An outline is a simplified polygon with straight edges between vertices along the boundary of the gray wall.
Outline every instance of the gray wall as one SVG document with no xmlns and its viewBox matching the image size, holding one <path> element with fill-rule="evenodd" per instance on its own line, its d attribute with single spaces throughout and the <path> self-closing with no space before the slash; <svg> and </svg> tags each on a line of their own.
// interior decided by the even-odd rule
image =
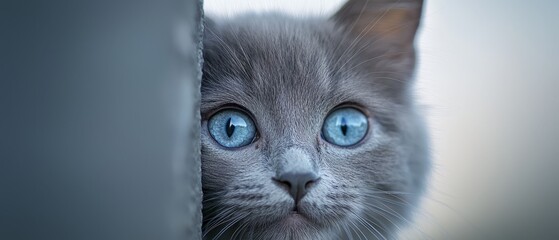
<svg viewBox="0 0 559 240">
<path fill-rule="evenodd" d="M 26 1 L 0 1 L 0 239 L 199 239 L 201 222 L 200 204 L 201 200 L 199 142 L 199 94 L 200 77 L 199 62 L 201 3 L 195 0 L 126 1 L 122 0 L 78 1 L 74 0 Z"/>
</svg>

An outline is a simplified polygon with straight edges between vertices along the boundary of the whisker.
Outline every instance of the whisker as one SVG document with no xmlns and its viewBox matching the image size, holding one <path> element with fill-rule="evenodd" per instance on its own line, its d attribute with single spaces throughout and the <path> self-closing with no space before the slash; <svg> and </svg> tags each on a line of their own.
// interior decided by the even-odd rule
<svg viewBox="0 0 559 240">
<path fill-rule="evenodd" d="M 353 221 L 352 224 L 357 231 L 355 231 L 361 234 L 361 235 L 358 234 L 359 239 L 363 239 L 360 237 L 363 236 L 366 240 L 367 238 L 367 236 L 363 233 L 359 227 L 360 226 L 357 226 Z"/>
<path fill-rule="evenodd" d="M 423 231 L 417 226 L 412 223 L 413 222 L 409 220 L 404 217 L 388 206 L 382 203 L 378 203 L 389 209 L 390 211 L 372 204 L 368 204 L 369 208 L 370 207 L 369 211 L 370 210 L 380 215 L 384 218 L 390 223 L 394 225 L 398 231 L 399 232 L 403 231 L 402 230 L 397 223 L 393 222 L 390 218 L 385 215 L 388 214 L 410 225 L 414 229 L 415 229 L 422 235 L 430 237 L 428 238 L 433 238 L 427 234 Z"/>
<path fill-rule="evenodd" d="M 412 194 L 412 193 L 392 191 L 377 191 L 380 193 L 384 193 L 391 197 L 396 198 L 399 202 L 393 200 L 387 199 L 387 198 L 377 194 L 372 194 L 368 193 L 364 194 L 369 197 L 377 199 L 381 201 L 404 207 L 410 207 L 415 208 L 415 206 L 407 201 L 400 196 L 405 195 Z M 438 229 L 443 232 L 443 236 L 448 236 L 449 233 L 442 225 L 433 215 L 428 212 L 418 210 L 414 212 L 423 216 L 429 219 L 439 227 Z M 433 202 L 449 208 L 449 209 L 453 210 L 455 209 L 442 202 L 436 200 L 426 196 L 425 195 L 424 199 L 433 201 Z M 468 220 L 457 211 L 452 212 L 458 216 L 468 224 Z M 391 210 L 396 213 L 396 211 L 392 210 L 388 205 L 382 204 Z M 413 225 L 409 220 L 408 223 Z M 371 207 L 377 207 L 376 205 Z"/>
<path fill-rule="evenodd" d="M 221 229 L 221 230 L 214 238 L 214 239 L 218 239 L 230 228 L 235 224 L 250 214 L 242 214 L 244 215 L 239 215 L 232 219 L 230 221 L 225 227 Z"/>
<path fill-rule="evenodd" d="M 376 234 L 380 235 L 381 238 L 386 240 L 386 237 L 378 230 L 373 226 L 374 225 L 375 225 L 381 229 L 381 230 L 385 231 L 387 230 L 383 228 L 385 227 L 380 226 L 373 222 L 372 222 L 373 225 L 372 225 L 366 220 L 361 217 L 362 216 L 356 215 L 355 216 L 360 223 L 374 235 L 377 239 L 379 238 Z"/>
<path fill-rule="evenodd" d="M 246 221 L 242 223 L 241 224 L 238 228 L 237 227 L 231 236 L 230 240 L 232 240 L 236 239 L 237 234 L 241 236 L 242 236 L 242 233 L 247 226 L 248 226 L 249 222 L 247 221 Z"/>
</svg>

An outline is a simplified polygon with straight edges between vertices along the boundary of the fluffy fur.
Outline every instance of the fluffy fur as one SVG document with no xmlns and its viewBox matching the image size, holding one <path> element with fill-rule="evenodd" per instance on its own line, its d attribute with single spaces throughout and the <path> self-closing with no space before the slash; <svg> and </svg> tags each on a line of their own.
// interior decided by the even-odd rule
<svg viewBox="0 0 559 240">
<path fill-rule="evenodd" d="M 333 18 L 299 19 L 279 14 L 247 15 L 224 21 L 210 22 L 206 24 L 202 89 L 202 168 L 204 199 L 204 237 L 208 239 L 392 239 L 400 225 L 406 223 L 423 190 L 429 166 L 428 143 L 424 126 L 415 105 L 412 92 L 415 55 L 413 40 L 421 11 L 421 1 L 349 1 Z M 236 106 L 251 114 L 258 128 L 258 139 L 250 145 L 237 149 L 227 149 L 218 145 L 208 133 L 207 122 L 212 114 L 225 106 Z M 369 116 L 369 131 L 365 139 L 358 145 L 346 148 L 332 145 L 321 138 L 323 120 L 331 110 L 341 105 L 356 106 Z M 310 160 L 320 179 L 298 205 L 299 214 L 292 216 L 293 198 L 272 180 L 286 157 Z"/>
</svg>

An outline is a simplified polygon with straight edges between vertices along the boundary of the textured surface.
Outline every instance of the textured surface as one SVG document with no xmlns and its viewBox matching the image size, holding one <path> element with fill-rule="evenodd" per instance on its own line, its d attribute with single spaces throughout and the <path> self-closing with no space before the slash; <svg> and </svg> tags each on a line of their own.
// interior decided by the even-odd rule
<svg viewBox="0 0 559 240">
<path fill-rule="evenodd" d="M 200 235 L 201 217 L 200 209 L 199 110 L 200 58 L 201 2 L 184 0 L 140 1 L 54 1 L 2 1 L 0 8 L 0 160 L 0 239 L 194 239 Z"/>
</svg>

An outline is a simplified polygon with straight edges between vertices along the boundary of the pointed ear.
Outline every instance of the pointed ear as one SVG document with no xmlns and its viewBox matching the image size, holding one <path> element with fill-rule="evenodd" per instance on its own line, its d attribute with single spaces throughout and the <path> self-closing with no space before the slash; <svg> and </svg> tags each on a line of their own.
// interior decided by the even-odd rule
<svg viewBox="0 0 559 240">
<path fill-rule="evenodd" d="M 378 42 L 382 42 L 385 47 L 387 43 L 392 48 L 405 49 L 413 46 L 416 31 L 419 25 L 422 10 L 423 0 L 349 0 L 333 17 L 334 21 L 338 23 L 360 41 Z"/>
</svg>

